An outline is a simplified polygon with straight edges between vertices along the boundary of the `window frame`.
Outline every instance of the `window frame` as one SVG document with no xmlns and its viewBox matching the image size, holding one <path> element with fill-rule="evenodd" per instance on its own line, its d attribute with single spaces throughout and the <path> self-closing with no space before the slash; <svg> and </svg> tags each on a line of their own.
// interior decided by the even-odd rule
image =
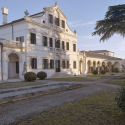
<svg viewBox="0 0 125 125">
<path fill-rule="evenodd" d="M 77 68 L 77 64 L 76 61 L 73 61 L 73 69 L 76 69 Z"/>
<path fill-rule="evenodd" d="M 57 17 L 55 17 L 55 24 L 56 26 L 60 26 L 60 19 Z"/>
<path fill-rule="evenodd" d="M 54 19 L 52 14 L 48 14 L 48 21 L 51 25 L 52 23 L 53 25 Z"/>
<path fill-rule="evenodd" d="M 44 58 L 42 61 L 43 69 L 46 69 L 44 70 L 49 69 L 49 59 Z M 45 61 L 45 62 L 44 63 L 44 61 Z"/>
<path fill-rule="evenodd" d="M 64 60 L 62 60 L 62 68 L 65 69 L 66 69 L 66 61 Z"/>
<path fill-rule="evenodd" d="M 37 69 L 37 58 L 33 57 L 31 59 L 31 68 L 33 69 Z"/>
<path fill-rule="evenodd" d="M 73 52 L 76 52 L 76 44 L 73 44 Z"/>
<path fill-rule="evenodd" d="M 65 20 L 61 20 L 61 27 L 65 29 Z"/>
<path fill-rule="evenodd" d="M 55 42 L 55 48 L 58 49 L 61 47 L 60 44 L 61 41 L 56 39 Z"/>
<path fill-rule="evenodd" d="M 62 41 L 62 49 L 65 50 L 65 41 Z"/>
<path fill-rule="evenodd" d="M 49 47 L 51 47 L 52 49 L 53 45 L 53 38 L 49 38 Z"/>
<path fill-rule="evenodd" d="M 42 36 L 42 44 L 44 47 L 48 47 L 48 37 L 46 36 Z"/>
<path fill-rule="evenodd" d="M 70 65 L 69 60 L 67 60 L 66 63 L 66 68 L 69 69 Z"/>
<path fill-rule="evenodd" d="M 54 69 L 55 65 L 54 66 L 55 62 L 54 59 L 50 59 L 50 69 Z"/>
<path fill-rule="evenodd" d="M 23 42 L 24 42 L 24 36 L 18 36 L 17 38 L 16 36 L 16 41 Z"/>
<path fill-rule="evenodd" d="M 69 42 L 66 42 L 66 50 L 69 50 Z"/>
<path fill-rule="evenodd" d="M 30 33 L 30 43 L 32 44 L 36 44 L 36 33 Z"/>
</svg>

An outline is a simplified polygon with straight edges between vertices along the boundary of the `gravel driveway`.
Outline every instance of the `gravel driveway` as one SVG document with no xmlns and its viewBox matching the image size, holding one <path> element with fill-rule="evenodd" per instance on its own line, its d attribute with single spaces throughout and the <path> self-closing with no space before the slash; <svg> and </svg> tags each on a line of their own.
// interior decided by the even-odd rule
<svg viewBox="0 0 125 125">
<path fill-rule="evenodd" d="M 57 106 L 62 105 L 65 103 L 76 101 L 78 101 L 80 100 L 88 97 L 100 93 L 98 92 L 109 91 L 113 91 L 118 89 L 119 87 L 114 85 L 100 84 L 96 83 L 94 84 L 90 84 L 85 87 L 78 89 L 69 91 L 65 91 L 60 93 L 58 93 L 51 95 L 47 95 L 42 97 L 34 98 L 30 100 L 25 100 L 8 104 L 1 106 L 0 107 L 0 125 L 2 125 L 15 124 L 13 123 L 21 119 L 27 118 L 27 117 L 41 113 L 43 111 L 49 110 L 49 109 Z"/>
</svg>

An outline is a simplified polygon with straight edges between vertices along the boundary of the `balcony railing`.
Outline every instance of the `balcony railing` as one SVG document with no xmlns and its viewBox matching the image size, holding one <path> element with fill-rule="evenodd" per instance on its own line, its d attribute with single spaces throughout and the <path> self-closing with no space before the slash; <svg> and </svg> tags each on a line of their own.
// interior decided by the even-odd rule
<svg viewBox="0 0 125 125">
<path fill-rule="evenodd" d="M 5 40 L 0 41 L 2 42 L 4 47 L 11 48 L 15 48 L 22 49 L 23 48 L 23 44 L 21 42 L 17 41 L 13 41 Z"/>
<path fill-rule="evenodd" d="M 65 50 L 64 50 L 60 48 L 51 48 L 50 46 L 49 51 L 50 53 L 61 54 L 65 54 L 66 53 Z"/>
</svg>

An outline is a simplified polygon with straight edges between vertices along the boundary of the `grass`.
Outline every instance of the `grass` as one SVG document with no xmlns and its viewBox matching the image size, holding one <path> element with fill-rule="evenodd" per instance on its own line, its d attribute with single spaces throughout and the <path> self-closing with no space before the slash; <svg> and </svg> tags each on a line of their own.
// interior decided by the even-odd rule
<svg viewBox="0 0 125 125">
<path fill-rule="evenodd" d="M 55 108 L 49 111 L 44 112 L 38 115 L 28 119 L 24 121 L 23 120 L 15 125 L 125 125 L 125 114 L 120 111 L 116 105 L 115 101 L 114 99 L 116 95 L 113 93 L 102 93 L 104 94 L 97 95 L 81 101 L 77 103 L 70 103 L 63 106 L 59 108 Z"/>
<path fill-rule="evenodd" d="M 46 80 L 56 81 L 60 81 L 64 82 L 62 81 L 71 82 L 87 82 L 91 81 L 90 82 L 98 80 L 104 79 L 108 77 L 112 76 L 112 74 L 108 74 L 104 75 L 89 75 L 86 77 L 80 77 L 74 76 L 74 77 L 58 78 L 51 78 Z M 25 82 L 9 83 L 0 83 L 0 89 L 5 89 L 16 88 L 30 86 L 40 85 L 44 84 L 44 83 L 36 81 L 37 82 Z M 121 73 L 118 77 L 122 79 L 115 79 L 109 81 L 108 83 L 110 84 L 114 84 L 118 85 L 125 86 L 125 74 L 122 74 L 121 76 Z M 113 77 L 115 78 L 115 76 Z"/>
<path fill-rule="evenodd" d="M 121 79 L 117 80 L 112 80 L 108 82 L 110 84 L 119 85 L 124 87 L 125 85 L 125 79 L 123 80 L 124 79 Z"/>
<path fill-rule="evenodd" d="M 101 78 L 101 76 L 92 75 L 92 76 L 83 77 L 79 77 L 75 76 L 73 77 L 59 78 L 51 78 L 47 80 L 58 81 L 62 81 L 75 82 L 80 82 L 89 81 L 93 81 L 97 80 Z"/>
<path fill-rule="evenodd" d="M 19 82 L 15 83 L 0 83 L 0 89 L 9 89 L 14 88 L 25 87 L 30 86 L 43 85 L 45 83 L 37 82 Z"/>
<path fill-rule="evenodd" d="M 122 75 L 116 76 L 106 83 L 110 84 L 119 85 L 124 87 L 125 85 L 125 74 L 120 74 Z"/>
</svg>

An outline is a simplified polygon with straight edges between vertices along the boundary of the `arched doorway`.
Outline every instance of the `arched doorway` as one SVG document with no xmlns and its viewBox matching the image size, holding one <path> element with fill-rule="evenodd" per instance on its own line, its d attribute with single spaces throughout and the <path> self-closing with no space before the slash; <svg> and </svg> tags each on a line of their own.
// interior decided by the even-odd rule
<svg viewBox="0 0 125 125">
<path fill-rule="evenodd" d="M 101 70 L 106 70 L 106 63 L 104 62 L 102 62 Z"/>
<path fill-rule="evenodd" d="M 84 61 L 80 60 L 79 65 L 80 74 L 84 73 L 83 72 L 83 62 Z"/>
<path fill-rule="evenodd" d="M 14 79 L 19 78 L 19 58 L 17 54 L 13 53 L 11 53 L 8 57 L 9 60 L 8 65 L 8 78 L 10 79 Z"/>
<path fill-rule="evenodd" d="M 93 61 L 93 70 L 96 70 L 96 61 Z"/>
<path fill-rule="evenodd" d="M 120 63 L 119 62 L 115 62 L 113 66 L 113 72 L 119 72 L 120 70 Z"/>
<path fill-rule="evenodd" d="M 90 60 L 87 62 L 88 68 L 88 73 L 91 73 L 92 71 L 92 66 L 91 68 L 92 62 Z"/>
<path fill-rule="evenodd" d="M 112 72 L 112 63 L 110 62 L 107 63 L 108 72 Z"/>
</svg>

